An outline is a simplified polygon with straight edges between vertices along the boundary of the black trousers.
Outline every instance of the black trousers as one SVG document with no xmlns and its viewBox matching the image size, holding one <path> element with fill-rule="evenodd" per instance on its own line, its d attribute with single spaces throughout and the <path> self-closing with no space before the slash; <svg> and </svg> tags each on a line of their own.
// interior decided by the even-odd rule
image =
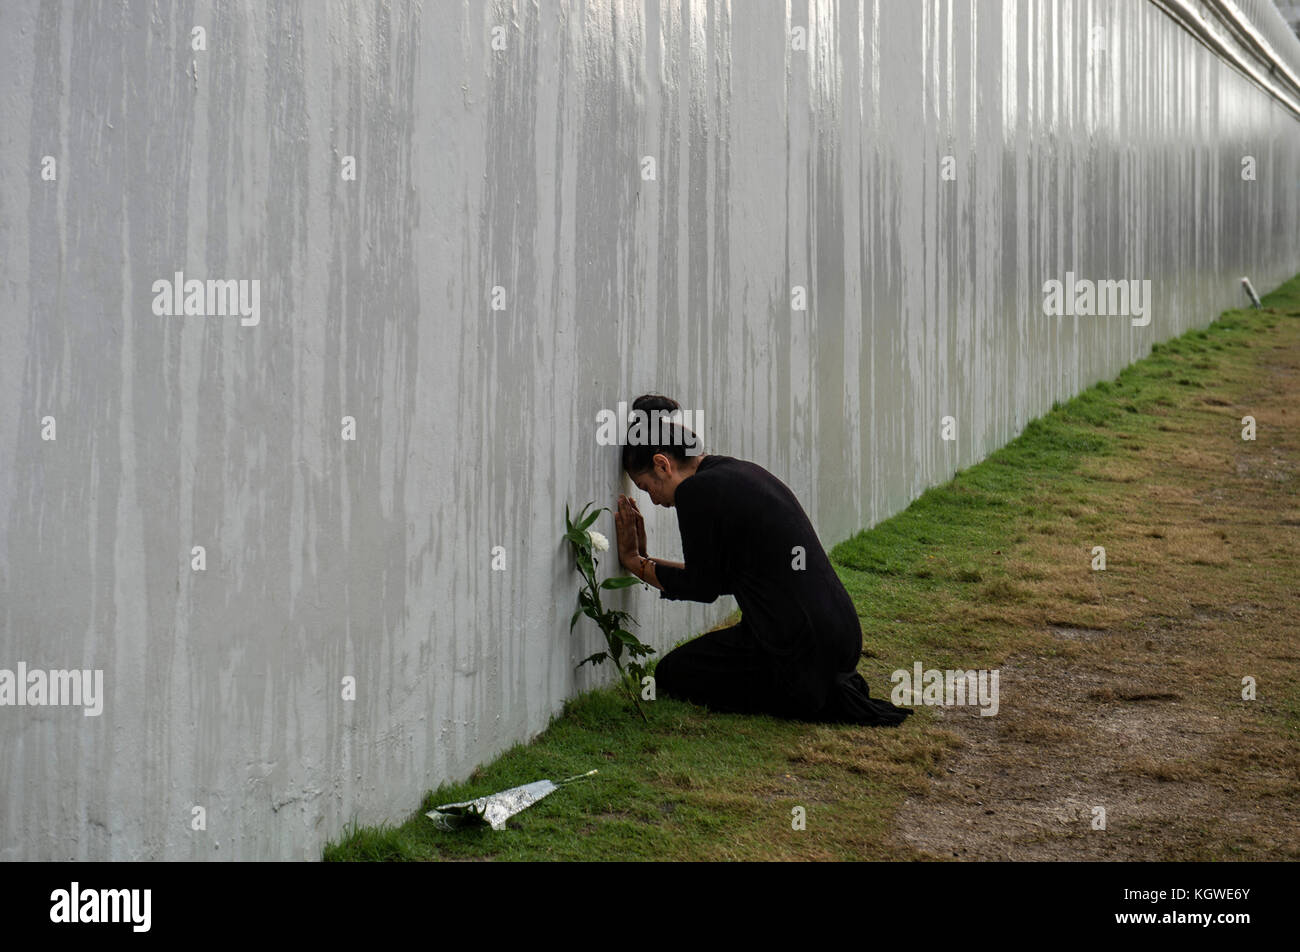
<svg viewBox="0 0 1300 952">
<path fill-rule="evenodd" d="M 817 722 L 893 726 L 901 723 L 912 711 L 869 697 L 867 685 L 856 670 L 837 672 L 828 669 L 781 673 L 758 647 L 743 619 L 737 625 L 709 632 L 670 651 L 660 659 L 654 671 L 656 690 L 677 699 L 689 701 L 720 712 L 771 715 L 784 718 Z"/>
</svg>

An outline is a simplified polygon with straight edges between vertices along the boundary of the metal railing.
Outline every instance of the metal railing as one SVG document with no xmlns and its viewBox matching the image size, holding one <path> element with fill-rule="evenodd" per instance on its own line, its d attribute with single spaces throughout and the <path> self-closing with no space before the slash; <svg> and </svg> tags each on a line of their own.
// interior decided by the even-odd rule
<svg viewBox="0 0 1300 952">
<path fill-rule="evenodd" d="M 1300 118 L 1300 42 L 1271 0 L 1151 0 L 1215 53 L 1235 67 Z"/>
</svg>

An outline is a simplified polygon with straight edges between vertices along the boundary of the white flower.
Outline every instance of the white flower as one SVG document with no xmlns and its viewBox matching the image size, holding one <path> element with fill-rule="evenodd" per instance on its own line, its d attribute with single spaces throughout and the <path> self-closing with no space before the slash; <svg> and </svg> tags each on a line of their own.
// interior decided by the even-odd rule
<svg viewBox="0 0 1300 952">
<path fill-rule="evenodd" d="M 609 543 L 607 538 L 602 534 L 593 530 L 588 530 L 588 535 L 591 543 L 594 550 L 603 552 L 609 550 Z"/>
</svg>

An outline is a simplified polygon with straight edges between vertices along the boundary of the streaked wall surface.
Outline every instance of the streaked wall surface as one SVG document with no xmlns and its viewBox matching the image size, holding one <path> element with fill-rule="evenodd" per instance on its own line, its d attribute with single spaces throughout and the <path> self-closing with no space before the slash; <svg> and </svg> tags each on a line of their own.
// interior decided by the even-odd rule
<svg viewBox="0 0 1300 952">
<path fill-rule="evenodd" d="M 1263 292 L 1296 272 L 1300 128 L 1294 116 L 1148 2 L 883 0 L 878 3 L 327 3 L 3 3 L 0 22 L 0 668 L 102 668 L 106 695 L 100 717 L 61 707 L 0 707 L 0 859 L 312 859 L 346 821 L 402 820 L 424 792 L 542 730 L 566 697 L 597 682 L 572 667 L 599 642 L 591 626 L 567 633 L 577 582 L 560 539 L 564 504 L 611 503 L 620 486 L 616 449 L 595 445 L 595 412 L 654 389 L 704 413 L 708 450 L 760 461 L 797 491 L 828 547 L 1002 445 L 1049 407 L 1239 302 L 1243 273 Z M 1152 281 L 1152 318 L 1044 316 L 1042 285 L 1066 275 Z M 154 315 L 154 281 L 185 277 L 260 280 L 260 319 Z M 625 602 L 660 651 L 735 607 L 661 603 L 638 589 Z M 680 557 L 672 511 L 650 517 L 651 552 Z M 943 416 L 955 417 L 958 439 L 940 439 Z M 192 27 L 205 27 L 207 50 L 191 50 Z M 206 571 L 190 569 L 195 545 L 206 547 Z M 356 418 L 356 440 L 341 439 L 342 417 Z M 194 806 L 206 809 L 206 831 L 191 829 Z M 356 678 L 356 701 L 341 698 L 343 678 Z"/>
</svg>

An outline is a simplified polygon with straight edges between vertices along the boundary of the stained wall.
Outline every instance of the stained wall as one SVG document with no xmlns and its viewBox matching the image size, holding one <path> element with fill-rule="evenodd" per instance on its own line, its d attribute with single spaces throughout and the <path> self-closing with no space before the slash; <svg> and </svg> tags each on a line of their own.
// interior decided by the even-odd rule
<svg viewBox="0 0 1300 952">
<path fill-rule="evenodd" d="M 14 2 L 0 7 L 0 669 L 102 669 L 103 712 L 53 706 L 0 706 L 0 859 L 313 859 L 347 821 L 402 820 L 427 791 L 541 731 L 566 699 L 609 675 L 573 665 L 599 645 L 593 627 L 567 632 L 578 581 L 560 539 L 563 505 L 610 504 L 621 488 L 616 450 L 596 442 L 596 412 L 655 389 L 704 414 L 707 449 L 760 462 L 795 489 L 827 546 L 882 519 L 1014 437 L 1030 419 L 1241 300 L 1241 275 L 1265 292 L 1296 272 L 1300 128 L 1293 114 L 1149 2 L 882 0 L 878 3 L 460 2 Z M 1044 315 L 1044 281 L 1081 278 L 1150 281 L 1149 319 Z M 259 281 L 258 317 L 155 313 L 156 281 L 183 278 Z M 636 588 L 623 601 L 661 652 L 735 608 L 663 602 Z M 649 512 L 652 553 L 680 557 L 673 512 Z M 954 417 L 957 439 L 941 440 L 942 417 Z"/>
</svg>

